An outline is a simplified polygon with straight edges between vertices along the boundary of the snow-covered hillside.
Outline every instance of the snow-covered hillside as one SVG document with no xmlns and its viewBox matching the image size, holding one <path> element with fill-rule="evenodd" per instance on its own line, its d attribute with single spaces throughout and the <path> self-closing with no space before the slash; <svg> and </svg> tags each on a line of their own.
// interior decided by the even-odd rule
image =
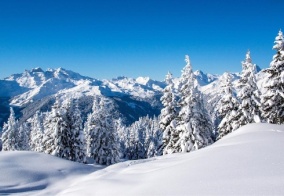
<svg viewBox="0 0 284 196">
<path fill-rule="evenodd" d="M 143 160 L 131 161 L 122 162 L 97 171 L 99 168 L 94 167 L 71 162 L 48 155 L 31 152 L 0 152 L 0 194 L 15 193 L 22 195 L 110 195 L 284 195 L 284 156 L 281 157 L 284 146 L 284 125 L 258 124 L 249 124 L 226 136 L 212 145 L 200 150 L 194 152 L 183 154 L 175 154 Z"/>
</svg>

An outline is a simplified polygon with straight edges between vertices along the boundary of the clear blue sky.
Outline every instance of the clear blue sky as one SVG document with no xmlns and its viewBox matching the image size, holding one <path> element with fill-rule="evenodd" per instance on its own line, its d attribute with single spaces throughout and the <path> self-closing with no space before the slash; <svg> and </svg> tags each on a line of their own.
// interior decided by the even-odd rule
<svg viewBox="0 0 284 196">
<path fill-rule="evenodd" d="M 220 74 L 226 71 L 236 72 L 241 70 L 240 62 L 244 59 L 246 51 L 250 48 L 253 61 L 263 68 L 268 67 L 274 53 L 272 49 L 274 39 L 280 28 L 284 29 L 284 0 L 278 0 L 157 0 L 109 0 L 93 1 L 83 0 L 78 1 L 68 0 L 1 0 L 0 5 L 0 79 L 15 73 L 20 73 L 27 69 L 40 67 L 44 69 L 62 67 L 82 74 L 100 79 L 109 79 L 119 76 L 137 77 L 142 76 L 149 76 L 154 79 L 163 80 L 167 71 L 171 71 L 175 76 L 179 76 L 184 64 L 184 55 L 189 53 L 194 71 L 198 69 L 208 73 L 215 73 Z"/>
</svg>

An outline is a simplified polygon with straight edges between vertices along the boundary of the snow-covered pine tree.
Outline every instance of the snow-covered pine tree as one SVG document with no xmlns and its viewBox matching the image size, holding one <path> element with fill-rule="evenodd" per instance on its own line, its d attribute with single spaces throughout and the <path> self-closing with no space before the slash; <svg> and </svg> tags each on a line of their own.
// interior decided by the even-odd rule
<svg viewBox="0 0 284 196">
<path fill-rule="evenodd" d="M 144 159 L 163 154 L 158 150 L 161 148 L 162 142 L 162 132 L 160 128 L 159 127 L 159 119 L 155 117 L 153 119 L 148 116 L 144 116 L 146 117 L 140 117 L 139 120 L 134 122 L 133 124 L 126 128 L 127 138 L 126 136 L 125 153 L 124 157 L 127 159 L 131 160 Z"/>
<path fill-rule="evenodd" d="M 136 125 L 138 123 L 134 122 L 133 124 L 127 127 L 125 127 L 125 137 L 124 135 L 125 145 L 124 155 L 123 157 L 130 160 L 134 160 L 138 159 L 138 147 L 139 139 L 137 130 Z"/>
<path fill-rule="evenodd" d="M 160 118 L 160 127 L 163 132 L 163 143 L 160 150 L 164 154 L 172 153 L 171 152 L 172 141 L 175 139 L 171 137 L 176 137 L 177 135 L 178 134 L 174 133 L 176 131 L 175 126 L 172 126 L 176 123 L 172 123 L 177 116 L 177 105 L 175 96 L 174 91 L 174 84 L 172 80 L 172 74 L 168 73 L 165 80 L 167 85 L 163 91 L 163 96 L 161 97 L 161 101 L 164 107 L 161 111 Z"/>
<path fill-rule="evenodd" d="M 158 118 L 154 116 L 153 119 L 150 119 L 151 126 L 148 132 L 146 132 L 147 150 L 147 158 L 158 156 L 162 155 L 162 152 L 161 147 L 163 143 L 162 142 L 162 137 L 163 133 L 159 126 L 159 122 L 160 122 L 159 118 Z"/>
<path fill-rule="evenodd" d="M 6 124 L 5 122 L 3 127 L 2 134 L 2 150 L 5 151 L 12 151 L 17 150 L 19 149 L 18 144 L 19 139 L 18 138 L 19 134 L 18 133 L 18 122 L 15 117 L 15 114 L 13 109 L 11 106 L 10 111 L 10 115 Z"/>
<path fill-rule="evenodd" d="M 101 164 L 108 165 L 113 164 L 119 161 L 119 146 L 116 132 L 114 122 L 115 124 L 115 119 L 116 113 L 114 104 L 111 100 L 101 96 L 101 97 L 97 96 L 94 98 L 93 113 L 88 116 L 88 118 L 85 131 L 87 135 L 87 148 L 88 156 L 93 158 L 97 164 Z"/>
<path fill-rule="evenodd" d="M 135 122 L 134 130 L 132 131 L 137 131 L 138 139 L 136 143 L 138 144 L 136 148 L 137 150 L 137 159 L 143 159 L 147 158 L 147 148 L 146 133 L 149 132 L 150 129 L 149 116 L 145 116 L 147 117 L 140 117 L 138 121 Z"/>
<path fill-rule="evenodd" d="M 241 77 L 238 82 L 237 85 L 240 89 L 238 93 L 238 98 L 240 102 L 240 104 L 237 113 L 237 122 L 236 120 L 237 128 L 250 123 L 260 122 L 260 93 L 257 86 L 256 81 L 256 65 L 251 63 L 253 62 L 252 61 L 250 55 L 250 51 L 248 51 L 246 55 L 246 59 L 242 63 L 242 70 Z"/>
<path fill-rule="evenodd" d="M 19 127 L 18 145 L 18 150 L 21 150 L 26 151 L 30 150 L 29 143 L 30 128 L 27 122 L 23 122 Z"/>
<path fill-rule="evenodd" d="M 44 123 L 45 131 L 45 133 L 43 139 L 43 149 L 45 153 L 57 156 L 65 159 L 69 159 L 70 151 L 69 141 L 72 136 L 71 137 L 71 132 L 67 123 L 67 119 L 66 115 L 67 111 L 65 107 L 60 107 L 62 103 L 61 102 L 57 96 L 56 101 L 52 107 L 52 111 L 48 114 L 46 119 Z"/>
<path fill-rule="evenodd" d="M 278 34 L 275 39 L 275 44 L 272 48 L 276 50 L 276 55 L 273 56 L 273 60 L 270 64 L 270 67 L 263 71 L 269 75 L 266 79 L 265 86 L 264 85 L 265 90 L 262 95 L 261 100 L 262 115 L 265 121 L 269 123 L 278 124 L 284 124 L 284 40 L 282 31 L 280 30 Z"/>
<path fill-rule="evenodd" d="M 76 100 L 69 100 L 67 108 L 67 114 L 66 112 L 67 118 L 67 125 L 69 126 L 70 134 L 69 143 L 68 145 L 70 149 L 69 153 L 69 160 L 84 163 L 86 162 L 85 138 L 82 125 L 83 121 L 81 117 L 81 111 L 79 110 L 78 103 Z"/>
<path fill-rule="evenodd" d="M 237 121 L 237 112 L 239 105 L 238 101 L 235 96 L 233 90 L 232 82 L 232 78 L 230 74 L 229 73 L 225 73 L 223 79 L 222 77 L 222 81 L 224 84 L 222 85 L 223 91 L 223 96 L 220 101 L 218 105 L 218 112 L 222 120 L 221 121 L 218 127 L 218 133 L 217 140 L 221 138 L 236 129 L 235 124 L 236 119 Z"/>
<path fill-rule="evenodd" d="M 153 127 L 151 127 L 146 134 L 146 151 L 147 149 L 146 154 L 146 158 L 150 158 L 156 156 L 157 152 L 157 149 L 155 145 L 154 131 Z"/>
<path fill-rule="evenodd" d="M 87 119 L 84 125 L 84 133 L 86 141 L 85 140 L 86 144 L 86 153 L 87 157 L 93 157 L 92 150 L 93 143 L 95 138 L 94 139 L 95 135 L 94 137 L 95 122 L 94 122 L 92 113 L 89 113 L 87 117 Z M 93 107 L 93 112 L 94 110 L 94 105 Z"/>
<path fill-rule="evenodd" d="M 185 56 L 186 66 L 182 69 L 182 74 L 180 80 L 180 84 L 179 88 L 180 92 L 180 98 L 179 103 L 180 111 L 178 117 L 177 127 L 176 128 L 178 132 L 178 139 L 171 148 L 171 153 L 178 152 L 188 152 L 199 149 L 208 145 L 213 142 L 212 135 L 212 124 L 208 115 L 204 107 L 202 95 L 195 85 L 195 79 L 190 62 L 189 56 L 187 55 Z"/>
<path fill-rule="evenodd" d="M 43 146 L 42 142 L 44 130 L 43 123 L 43 114 L 38 111 L 37 111 L 33 117 L 32 116 L 31 123 L 31 127 L 30 138 L 29 142 L 30 150 L 40 152 L 44 151 L 43 150 Z"/>
<path fill-rule="evenodd" d="M 126 156 L 126 147 L 129 137 L 128 138 L 128 133 L 129 133 L 127 128 L 123 122 L 122 118 L 119 118 L 119 119 L 115 121 L 115 128 L 117 131 L 118 140 L 119 144 L 120 152 L 120 157 L 123 158 Z"/>
</svg>

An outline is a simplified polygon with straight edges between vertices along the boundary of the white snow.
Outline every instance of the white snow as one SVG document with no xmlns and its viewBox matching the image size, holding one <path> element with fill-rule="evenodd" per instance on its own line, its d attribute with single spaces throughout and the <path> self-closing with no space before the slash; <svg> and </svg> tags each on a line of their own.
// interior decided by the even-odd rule
<svg viewBox="0 0 284 196">
<path fill-rule="evenodd" d="M 77 163 L 69 161 L 49 155 L 41 153 L 20 151 L 4 151 L 0 153 L 0 195 L 7 194 L 12 194 L 16 193 L 24 195 L 53 195 L 61 190 L 68 184 L 73 180 L 81 176 L 94 171 L 103 167 L 99 166 L 96 167 Z"/>
<path fill-rule="evenodd" d="M 151 98 L 160 93 L 163 89 L 165 85 L 163 82 L 152 80 L 148 77 L 140 77 L 136 79 L 121 77 L 111 80 L 98 80 L 80 75 L 80 74 L 62 68 L 54 69 L 48 69 L 46 72 L 39 68 L 35 68 L 30 71 L 27 70 L 21 74 L 15 74 L 3 80 L 0 80 L 0 85 L 3 89 L 0 89 L 0 95 L 7 96 L 7 91 L 13 96 L 11 99 L 11 105 L 17 106 L 21 106 L 33 101 L 52 95 L 71 97 L 76 93 L 76 98 L 86 95 L 102 94 L 110 96 L 118 94 L 134 96 L 140 98 Z"/>
<path fill-rule="evenodd" d="M 275 125 L 258 123 L 247 125 L 224 137 L 214 144 L 203 149 L 189 153 L 168 155 L 144 160 L 128 161 L 116 164 L 100 170 L 94 167 L 67 161 L 48 155 L 31 152 L 0 152 L 0 194 L 17 193 L 21 195 L 125 195 L 123 196 L 132 195 L 284 195 L 284 158 L 283 154 L 284 144 L 284 125 Z"/>
</svg>

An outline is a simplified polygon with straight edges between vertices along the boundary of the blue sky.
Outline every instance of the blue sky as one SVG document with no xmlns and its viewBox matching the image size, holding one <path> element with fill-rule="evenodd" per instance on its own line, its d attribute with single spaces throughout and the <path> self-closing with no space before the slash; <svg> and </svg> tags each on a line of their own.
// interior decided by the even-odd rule
<svg viewBox="0 0 284 196">
<path fill-rule="evenodd" d="M 81 74 L 100 79 L 109 79 L 119 76 L 126 76 L 131 77 L 146 76 L 163 81 L 166 72 L 170 71 L 176 76 L 180 76 L 180 71 L 184 66 L 184 55 L 189 54 L 192 64 L 194 70 L 198 69 L 208 73 L 220 74 L 226 71 L 236 72 L 241 70 L 241 62 L 244 58 L 246 51 L 250 48 L 253 62 L 264 68 L 268 67 L 274 53 L 272 49 L 274 39 L 280 28 L 284 29 L 284 0 L 237 0 L 130 0 L 79 1 L 67 0 L 2 0 L 0 4 L 0 78 L 29 69 L 40 67 L 44 69 L 61 67 L 72 70 Z"/>
</svg>

